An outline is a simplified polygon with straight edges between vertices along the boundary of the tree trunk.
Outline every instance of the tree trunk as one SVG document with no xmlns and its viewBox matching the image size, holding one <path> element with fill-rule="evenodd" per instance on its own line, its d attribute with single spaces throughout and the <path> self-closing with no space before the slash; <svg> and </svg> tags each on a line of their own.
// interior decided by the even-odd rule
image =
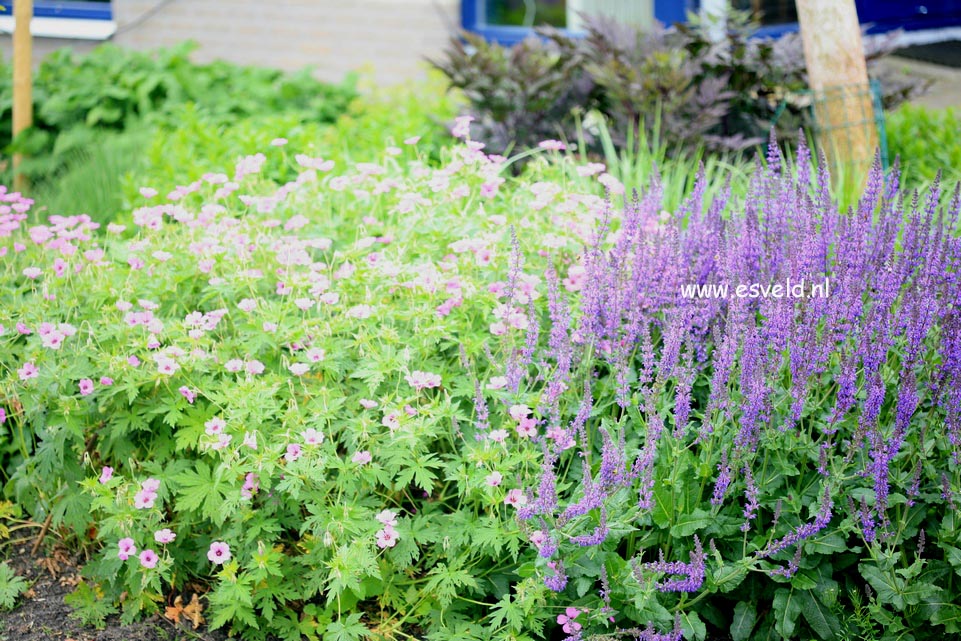
<svg viewBox="0 0 961 641">
<path fill-rule="evenodd" d="M 862 38 L 854 0 L 796 0 L 798 16 L 810 86 L 814 93 L 814 113 L 818 122 L 819 142 L 826 154 L 835 162 L 860 168 L 868 166 L 873 159 L 878 143 L 877 127 L 863 50 Z"/>
</svg>

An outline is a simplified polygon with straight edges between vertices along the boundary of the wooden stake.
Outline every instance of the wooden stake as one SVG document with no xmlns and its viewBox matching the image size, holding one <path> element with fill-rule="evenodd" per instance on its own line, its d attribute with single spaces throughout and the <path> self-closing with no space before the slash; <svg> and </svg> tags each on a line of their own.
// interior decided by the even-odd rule
<svg viewBox="0 0 961 641">
<path fill-rule="evenodd" d="M 815 115 L 825 133 L 820 142 L 828 156 L 838 162 L 864 168 L 873 160 L 878 141 L 873 103 L 867 73 L 860 28 L 854 0 L 796 0 L 797 10 L 810 86 L 815 95 Z"/>
<path fill-rule="evenodd" d="M 13 38 L 13 122 L 12 133 L 14 137 L 32 124 L 32 39 L 30 29 L 33 12 L 33 0 L 16 0 L 14 7 L 15 24 Z M 14 190 L 22 192 L 27 188 L 26 178 L 18 171 L 22 159 L 18 153 L 13 156 L 14 182 Z"/>
</svg>

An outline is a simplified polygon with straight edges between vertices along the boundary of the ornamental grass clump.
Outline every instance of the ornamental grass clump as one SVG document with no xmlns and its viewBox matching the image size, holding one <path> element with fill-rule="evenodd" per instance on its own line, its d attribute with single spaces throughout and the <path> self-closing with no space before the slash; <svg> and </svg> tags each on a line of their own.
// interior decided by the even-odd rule
<svg viewBox="0 0 961 641">
<path fill-rule="evenodd" d="M 961 567 L 961 540 L 957 515 L 961 442 L 961 243 L 958 237 L 959 190 L 940 208 L 941 188 L 937 181 L 926 196 L 899 193 L 897 168 L 887 178 L 876 163 L 856 210 L 842 212 L 832 203 L 829 178 L 802 145 L 790 171 L 773 145 L 765 166 L 759 165 L 743 203 L 722 195 L 708 202 L 703 178 L 682 208 L 664 212 L 657 181 L 600 221 L 572 279 L 547 269 L 547 310 L 529 309 L 526 336 L 512 339 L 504 365 L 508 405 L 537 408 L 529 412 L 483 410 L 491 424 L 532 433 L 540 472 L 513 500 L 537 557 L 524 568 L 588 615 L 579 619 L 585 630 L 653 639 L 710 637 L 708 626 L 737 640 L 870 634 L 850 614 L 867 598 L 867 611 L 888 638 L 939 638 L 961 630 L 957 588 Z M 508 297 L 507 308 L 523 315 L 527 302 Z"/>
</svg>

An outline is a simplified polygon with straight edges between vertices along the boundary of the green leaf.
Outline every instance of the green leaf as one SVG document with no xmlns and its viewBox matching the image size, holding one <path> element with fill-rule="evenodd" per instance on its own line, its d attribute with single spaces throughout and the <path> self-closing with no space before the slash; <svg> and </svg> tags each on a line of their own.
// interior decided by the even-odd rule
<svg viewBox="0 0 961 641">
<path fill-rule="evenodd" d="M 803 616 L 812 629 L 823 639 L 827 640 L 836 638 L 841 629 L 840 622 L 835 615 L 816 599 L 811 591 L 805 590 L 796 592 Z"/>
<path fill-rule="evenodd" d="M 730 629 L 730 633 L 733 641 L 747 641 L 755 625 L 757 617 L 756 608 L 753 602 L 742 601 L 737 603 L 734 609 L 734 617 Z"/>
<path fill-rule="evenodd" d="M 707 635 L 706 626 L 695 611 L 687 611 L 681 614 L 681 626 L 684 632 L 683 636 L 687 639 L 692 639 L 695 641 L 704 641 Z"/>
<path fill-rule="evenodd" d="M 889 572 L 882 572 L 877 566 L 861 563 L 858 568 L 862 576 L 876 592 L 881 603 L 892 605 L 899 610 L 904 610 L 905 602 L 903 596 L 904 580 Z"/>
<path fill-rule="evenodd" d="M 710 513 L 699 508 L 689 514 L 681 516 L 670 531 L 671 536 L 678 537 L 689 537 L 697 531 L 705 528 L 712 524 L 714 519 Z"/>
<path fill-rule="evenodd" d="M 788 639 L 792 638 L 796 630 L 796 624 L 801 612 L 801 606 L 793 590 L 781 588 L 776 591 L 773 602 L 773 608 L 775 612 L 775 629 L 783 638 Z"/>
<path fill-rule="evenodd" d="M 475 589 L 479 587 L 477 581 L 466 571 L 457 567 L 452 567 L 444 563 L 440 563 L 427 575 L 431 577 L 424 591 L 434 594 L 442 607 L 447 608 L 458 593 L 458 588 L 466 587 Z"/>
<path fill-rule="evenodd" d="M 10 566 L 5 562 L 0 563 L 0 610 L 8 610 L 13 608 L 20 595 L 28 589 L 28 584 L 22 577 L 18 576 Z"/>
<path fill-rule="evenodd" d="M 369 636 L 369 629 L 360 622 L 362 613 L 354 613 L 346 617 L 346 621 L 343 617 L 329 624 L 323 636 L 323 641 L 358 641 L 363 638 Z"/>
</svg>

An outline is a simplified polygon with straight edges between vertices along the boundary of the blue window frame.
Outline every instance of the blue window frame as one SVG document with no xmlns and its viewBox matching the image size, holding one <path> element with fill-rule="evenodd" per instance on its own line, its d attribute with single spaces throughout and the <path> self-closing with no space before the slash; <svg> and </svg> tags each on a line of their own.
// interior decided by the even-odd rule
<svg viewBox="0 0 961 641">
<path fill-rule="evenodd" d="M 928 0 L 923 4 L 898 0 L 856 0 L 860 21 L 867 27 L 868 33 L 880 33 L 896 29 L 915 30 L 961 25 L 961 0 Z M 516 43 L 530 34 L 531 30 L 527 27 L 491 23 L 488 18 L 491 3 L 500 2 L 505 0 L 461 0 L 462 25 L 465 29 L 479 34 L 490 40 L 507 45 Z M 663 24 L 668 25 L 686 20 L 688 12 L 697 11 L 700 4 L 699 0 L 653 0 L 654 18 Z M 796 21 L 766 24 L 755 34 L 760 37 L 776 37 L 799 29 Z M 744 0 L 733 3 L 751 6 L 764 5 L 764 0 Z M 771 4 L 776 4 L 786 0 L 774 0 Z"/>
<path fill-rule="evenodd" d="M 494 3 L 504 0 L 461 0 L 461 23 L 465 30 L 477 33 L 492 41 L 507 45 L 516 43 L 530 35 L 531 29 L 527 27 L 492 23 L 489 18 Z M 653 0 L 654 18 L 665 24 L 684 21 L 688 11 L 696 8 L 696 0 Z"/>
<path fill-rule="evenodd" d="M 34 0 L 34 16 L 40 18 L 57 18 L 95 20 L 113 20 L 111 0 Z M 0 4 L 4 15 L 12 15 L 12 0 L 2 0 Z"/>
</svg>

